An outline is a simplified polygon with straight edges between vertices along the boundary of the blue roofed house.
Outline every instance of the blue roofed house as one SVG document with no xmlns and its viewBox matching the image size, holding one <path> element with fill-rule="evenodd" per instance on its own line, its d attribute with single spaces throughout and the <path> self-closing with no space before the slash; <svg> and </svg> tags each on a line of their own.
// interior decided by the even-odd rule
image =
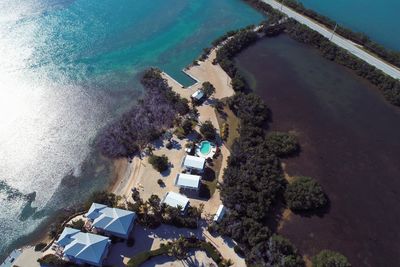
<svg viewBox="0 0 400 267">
<path fill-rule="evenodd" d="M 137 216 L 134 212 L 116 208 L 110 208 L 103 204 L 93 203 L 90 208 L 86 215 L 92 225 L 96 230 L 105 234 L 111 235 L 127 239 L 133 228 L 135 220 Z"/>
<path fill-rule="evenodd" d="M 102 266 L 103 261 L 107 254 L 111 242 L 109 238 L 102 236 L 89 233 L 84 233 L 79 230 L 67 227 L 63 231 L 56 243 L 64 260 L 67 260 L 79 264 L 88 264 L 96 266 Z"/>
</svg>

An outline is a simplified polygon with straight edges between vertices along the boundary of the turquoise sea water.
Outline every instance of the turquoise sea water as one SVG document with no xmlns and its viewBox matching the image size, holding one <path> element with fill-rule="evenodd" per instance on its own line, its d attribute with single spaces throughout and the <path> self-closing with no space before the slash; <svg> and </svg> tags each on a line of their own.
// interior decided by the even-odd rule
<svg viewBox="0 0 400 267">
<path fill-rule="evenodd" d="M 382 0 L 378 1 L 370 0 L 337 0 L 333 1 L 313 0 L 298 0 L 308 8 L 312 9 L 336 21 L 340 24 L 353 30 L 358 32 L 362 32 L 366 34 L 373 40 L 388 48 L 400 51 L 400 0 Z"/>
<path fill-rule="evenodd" d="M 199 0 L 195 1 L 177 0 L 134 0 L 98 1 L 76 0 L 0 0 L 0 192 L 0 260 L 8 250 L 24 243 L 28 235 L 35 231 L 40 223 L 60 209 L 85 199 L 92 191 L 105 188 L 109 181 L 110 163 L 98 156 L 92 145 L 98 130 L 119 113 L 134 103 L 141 92 L 137 75 L 144 69 L 150 66 L 159 67 L 184 84 L 192 82 L 180 70 L 191 63 L 211 41 L 227 31 L 259 22 L 264 18 L 239 0 Z"/>
</svg>

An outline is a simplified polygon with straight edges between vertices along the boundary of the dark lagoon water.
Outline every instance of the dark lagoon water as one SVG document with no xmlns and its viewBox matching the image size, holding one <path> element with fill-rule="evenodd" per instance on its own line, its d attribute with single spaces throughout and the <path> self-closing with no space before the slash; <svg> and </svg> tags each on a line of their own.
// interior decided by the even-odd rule
<svg viewBox="0 0 400 267">
<path fill-rule="evenodd" d="M 26 236 L 35 231 L 39 225 L 62 208 L 84 200 L 94 190 L 104 189 L 109 183 L 110 163 L 99 157 L 92 145 L 98 130 L 116 115 L 134 103 L 141 92 L 137 76 L 142 70 L 150 66 L 156 66 L 167 72 L 184 84 L 192 83 L 191 79 L 182 74 L 181 70 L 193 61 L 210 42 L 227 31 L 260 22 L 263 17 L 240 0 L 201 0 L 197 1 L 177 0 L 117 0 L 0 0 L 0 260 L 10 248 L 14 248 L 26 242 Z"/>
<path fill-rule="evenodd" d="M 312 9 L 336 21 L 340 24 L 355 31 L 365 33 L 375 41 L 389 48 L 400 51 L 400 28 L 398 27 L 400 24 L 400 18 L 399 14 L 400 10 L 400 1 L 396 0 L 381 0 L 377 1 L 373 0 L 337 0 L 333 1 L 311 0 L 298 0 L 308 8 Z"/>
<path fill-rule="evenodd" d="M 322 249 L 332 249 L 340 251 L 347 256 L 354 266 L 399 266 L 400 260 L 400 211 L 400 109 L 387 104 L 376 89 L 365 81 L 356 77 L 346 69 L 321 57 L 317 50 L 295 42 L 285 35 L 276 38 L 263 40 L 247 50 L 237 58 L 237 62 L 259 95 L 263 97 L 273 112 L 272 130 L 293 131 L 298 134 L 302 148 L 300 156 L 285 161 L 289 175 L 306 175 L 318 179 L 325 189 L 331 201 L 330 211 L 323 216 L 305 217 L 293 215 L 289 221 L 284 223 L 281 233 L 290 238 L 297 247 L 304 253 L 312 256 Z"/>
</svg>

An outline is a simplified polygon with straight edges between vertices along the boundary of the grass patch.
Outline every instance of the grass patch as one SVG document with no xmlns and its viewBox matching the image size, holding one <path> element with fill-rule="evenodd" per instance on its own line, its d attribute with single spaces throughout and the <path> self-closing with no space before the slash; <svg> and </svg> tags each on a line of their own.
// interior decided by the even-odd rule
<svg viewBox="0 0 400 267">
<path fill-rule="evenodd" d="M 225 143 L 228 149 L 231 149 L 235 139 L 239 138 L 239 132 L 238 132 L 240 120 L 239 119 L 232 111 L 227 105 L 225 105 L 223 110 L 220 112 L 215 111 L 219 126 L 220 131 L 221 133 L 224 125 L 224 124 L 228 124 L 229 126 L 229 133 L 227 139 Z M 226 99 L 223 99 L 224 104 L 226 104 Z"/>
</svg>

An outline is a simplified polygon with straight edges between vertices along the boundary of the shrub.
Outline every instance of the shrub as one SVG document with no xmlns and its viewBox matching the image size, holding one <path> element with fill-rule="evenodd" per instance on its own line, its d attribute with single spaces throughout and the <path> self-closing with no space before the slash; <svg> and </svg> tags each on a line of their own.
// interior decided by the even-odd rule
<svg viewBox="0 0 400 267">
<path fill-rule="evenodd" d="M 225 142 L 228 138 L 229 134 L 229 124 L 227 123 L 223 123 L 221 133 L 221 137 Z"/>
<path fill-rule="evenodd" d="M 47 243 L 39 242 L 41 243 L 36 244 L 34 248 L 35 251 L 40 251 L 46 247 L 47 245 Z"/>
<path fill-rule="evenodd" d="M 155 169 L 159 172 L 163 172 L 167 170 L 169 166 L 168 157 L 164 155 L 160 156 L 155 155 L 151 155 L 149 158 L 149 162 L 153 167 Z"/>
<path fill-rule="evenodd" d="M 80 219 L 78 220 L 73 221 L 68 225 L 71 227 L 75 229 L 82 230 L 83 230 L 85 223 L 82 219 Z"/>
<path fill-rule="evenodd" d="M 278 156 L 281 157 L 288 156 L 298 152 L 299 148 L 299 144 L 297 138 L 293 135 L 286 133 L 278 132 L 269 133 L 266 139 L 266 143 L 269 149 Z"/>
<path fill-rule="evenodd" d="M 183 139 L 187 136 L 186 135 L 183 128 L 181 127 L 177 127 L 175 131 L 176 132 L 174 132 L 178 139 L 182 140 Z"/>
<path fill-rule="evenodd" d="M 225 105 L 224 102 L 218 99 L 214 99 L 213 103 L 212 104 L 213 107 L 217 112 L 222 113 L 223 110 Z"/>
<path fill-rule="evenodd" d="M 337 252 L 329 250 L 322 250 L 321 252 L 312 258 L 313 267 L 351 267 L 351 264 L 350 264 L 345 256 Z"/>
<path fill-rule="evenodd" d="M 239 247 L 241 246 L 235 245 L 234 248 L 235 253 L 241 257 L 245 256 L 244 255 L 244 253 L 243 250 Z"/>
<path fill-rule="evenodd" d="M 297 177 L 293 183 L 289 184 L 284 195 L 287 204 L 289 208 L 295 211 L 309 211 L 317 209 L 322 208 L 328 204 L 328 200 L 321 186 L 313 179 L 309 177 Z"/>
<path fill-rule="evenodd" d="M 202 90 L 207 98 L 208 98 L 215 93 L 216 89 L 215 88 L 210 82 L 207 81 L 202 84 Z"/>
<path fill-rule="evenodd" d="M 163 180 L 162 179 L 158 179 L 157 182 L 160 186 L 164 186 L 165 184 Z"/>
<path fill-rule="evenodd" d="M 207 227 L 207 231 L 212 235 L 216 233 L 217 231 L 217 226 L 213 223 L 209 224 Z"/>
<path fill-rule="evenodd" d="M 166 144 L 166 148 L 170 150 L 171 149 L 173 148 L 173 145 L 171 141 L 170 141 Z"/>
<path fill-rule="evenodd" d="M 202 124 L 201 124 L 200 128 L 200 132 L 203 136 L 206 139 L 210 140 L 214 140 L 216 136 L 216 130 L 211 121 L 207 121 Z"/>
<path fill-rule="evenodd" d="M 43 257 L 38 259 L 37 262 L 43 265 L 58 267 L 76 267 L 79 266 L 72 263 L 64 261 L 58 257 L 52 254 L 48 254 Z"/>
</svg>

